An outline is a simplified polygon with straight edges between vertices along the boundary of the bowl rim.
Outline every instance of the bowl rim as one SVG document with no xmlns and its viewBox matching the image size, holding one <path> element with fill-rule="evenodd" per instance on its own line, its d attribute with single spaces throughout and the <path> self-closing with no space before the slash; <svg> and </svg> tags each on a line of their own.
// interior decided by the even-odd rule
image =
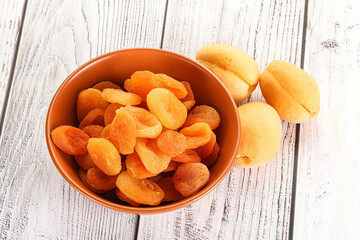
<svg viewBox="0 0 360 240">
<path fill-rule="evenodd" d="M 180 201 L 161 206 L 137 207 L 123 205 L 109 201 L 100 197 L 95 197 L 91 195 L 84 190 L 76 183 L 71 178 L 63 169 L 60 165 L 54 153 L 54 148 L 51 144 L 51 134 L 50 123 L 51 117 L 50 113 L 52 112 L 54 103 L 57 99 L 59 94 L 63 89 L 73 78 L 76 74 L 91 64 L 101 59 L 124 52 L 131 51 L 151 51 L 160 52 L 166 54 L 173 55 L 206 72 L 216 79 L 225 90 L 229 98 L 233 99 L 230 93 L 222 82 L 218 77 L 205 67 L 193 60 L 180 54 L 161 49 L 151 48 L 127 48 L 124 49 L 113 51 L 100 55 L 86 62 L 72 72 L 62 83 L 54 94 L 48 109 L 45 127 L 45 136 L 48 150 L 54 164 L 58 171 L 70 186 L 74 188 L 78 192 L 88 199 L 104 207 L 121 212 L 137 214 L 154 214 L 170 212 L 187 206 L 196 202 L 210 193 L 218 186 L 229 173 L 234 163 L 240 144 L 240 121 L 239 116 L 235 102 L 231 100 L 232 107 L 235 111 L 238 128 L 236 131 L 236 135 L 238 140 L 234 143 L 236 151 L 235 151 L 222 172 L 218 178 L 216 178 L 212 184 L 206 188 L 204 188 L 197 193 Z"/>
</svg>

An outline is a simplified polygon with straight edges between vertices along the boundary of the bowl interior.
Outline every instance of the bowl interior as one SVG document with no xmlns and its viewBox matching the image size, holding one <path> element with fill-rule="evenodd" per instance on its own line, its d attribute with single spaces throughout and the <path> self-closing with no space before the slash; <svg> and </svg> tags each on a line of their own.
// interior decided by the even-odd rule
<svg viewBox="0 0 360 240">
<path fill-rule="evenodd" d="M 69 76 L 57 91 L 50 106 L 46 126 L 46 135 L 49 151 L 56 166 L 65 179 L 79 192 L 95 202 L 112 209 L 121 211 L 141 214 L 166 212 L 185 206 L 204 196 L 217 186 L 230 170 L 237 152 L 238 142 L 240 135 L 239 122 L 236 107 L 231 97 L 223 85 L 216 77 L 203 67 L 192 60 L 177 54 L 161 50 L 151 49 L 128 49 L 106 54 L 94 59 L 80 67 Z M 50 135 L 51 131 L 61 125 L 70 125 L 77 126 L 76 107 L 77 97 L 80 91 L 91 87 L 100 81 L 109 80 L 122 86 L 124 81 L 130 77 L 132 73 L 140 70 L 147 70 L 157 73 L 164 73 L 178 80 L 184 80 L 190 83 L 194 93 L 197 105 L 205 104 L 214 107 L 219 113 L 221 117 L 221 124 L 215 132 L 220 149 L 220 155 L 215 165 L 210 168 L 211 174 L 209 183 L 198 193 L 181 201 L 162 206 L 150 207 L 132 207 L 111 202 L 87 189 L 78 176 L 78 167 L 72 156 L 65 154 L 52 143 Z"/>
</svg>

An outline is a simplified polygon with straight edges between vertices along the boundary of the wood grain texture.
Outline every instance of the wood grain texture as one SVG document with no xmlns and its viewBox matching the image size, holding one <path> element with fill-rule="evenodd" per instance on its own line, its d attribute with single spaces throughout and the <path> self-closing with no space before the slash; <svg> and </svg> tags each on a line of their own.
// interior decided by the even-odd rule
<svg viewBox="0 0 360 240">
<path fill-rule="evenodd" d="M 294 227 L 294 239 L 359 239 L 360 200 L 360 160 L 359 140 L 360 130 L 359 124 L 360 120 L 360 97 L 359 93 L 360 85 L 359 77 L 360 73 L 360 2 L 355 0 L 337 1 L 319 1 L 309 0 L 309 8 L 304 69 L 312 75 L 319 85 L 320 91 L 321 106 L 319 115 L 314 119 L 305 123 L 301 124 L 300 135 Z"/>
<path fill-rule="evenodd" d="M 112 211 L 91 202 L 79 194 L 66 183 L 54 167 L 47 150 L 45 140 L 45 121 L 48 107 L 53 95 L 66 76 L 84 62 L 100 54 L 117 49 L 140 46 L 156 48 L 160 46 L 165 6 L 165 1 L 84 1 L 60 0 L 58 1 L 29 1 L 27 9 L 11 92 L 4 123 L 3 134 L 0 141 L 0 239 L 134 239 L 136 230 L 137 216 Z"/>
<path fill-rule="evenodd" d="M 0 1 L 0 65 L 0 118 L 1 120 L 2 111 L 6 93 L 7 88 L 10 76 L 11 69 L 13 62 L 15 54 L 16 45 L 19 37 L 20 28 L 22 19 L 22 14 L 25 0 L 16 0 L 12 1 L 6 0 L 4 1 Z"/>
<path fill-rule="evenodd" d="M 288 239 L 292 186 L 295 133 L 295 125 L 283 122 L 282 139 L 281 147 L 275 159 L 268 164 L 256 169 L 243 169 L 235 166 L 225 181 L 210 194 L 198 202 L 183 209 L 166 214 L 140 217 L 138 239 Z M 163 48 L 194 58 L 197 50 L 204 45 L 212 43 L 222 43 L 241 48 L 255 58 L 261 70 L 271 61 L 275 59 L 283 59 L 300 66 L 300 59 L 304 5 L 304 1 L 232 1 L 228 0 L 220 1 L 181 1 L 169 0 Z M 251 96 L 250 101 L 264 101 L 258 88 Z"/>
</svg>

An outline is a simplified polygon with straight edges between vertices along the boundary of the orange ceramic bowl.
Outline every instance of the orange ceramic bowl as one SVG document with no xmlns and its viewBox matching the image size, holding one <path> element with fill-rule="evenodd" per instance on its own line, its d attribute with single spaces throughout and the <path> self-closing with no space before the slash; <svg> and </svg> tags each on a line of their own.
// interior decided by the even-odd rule
<svg viewBox="0 0 360 240">
<path fill-rule="evenodd" d="M 238 150 L 240 134 L 240 125 L 237 108 L 231 96 L 219 79 L 203 66 L 184 56 L 164 50 L 138 48 L 140 49 L 127 49 L 109 53 L 98 57 L 86 63 L 73 72 L 63 83 L 55 94 L 49 107 L 46 123 L 46 139 L 49 152 L 56 167 L 60 173 L 70 185 L 87 198 L 101 205 L 114 210 L 130 213 L 143 214 L 163 213 L 184 207 L 197 201 L 209 193 L 226 177 L 233 165 Z M 218 143 L 220 147 L 220 152 L 218 160 L 210 169 L 210 180 L 206 186 L 197 193 L 183 200 L 165 205 L 150 207 L 134 207 L 112 202 L 89 190 L 81 181 L 78 175 L 79 167 L 73 157 L 64 153 L 54 145 L 51 139 L 51 131 L 61 125 L 69 125 L 78 126 L 76 111 L 77 97 L 80 91 L 91 87 L 96 83 L 106 80 L 110 80 L 122 86 L 124 81 L 130 77 L 132 73 L 141 70 L 149 70 L 155 73 L 164 73 L 176 79 L 190 82 L 198 105 L 205 104 L 212 106 L 217 109 L 221 117 L 221 123 L 216 132 Z"/>
</svg>

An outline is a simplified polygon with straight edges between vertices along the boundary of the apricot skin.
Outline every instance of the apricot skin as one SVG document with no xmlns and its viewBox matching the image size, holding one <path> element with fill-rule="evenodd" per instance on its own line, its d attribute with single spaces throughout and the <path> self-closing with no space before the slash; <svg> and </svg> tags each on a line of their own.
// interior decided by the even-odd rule
<svg viewBox="0 0 360 240">
<path fill-rule="evenodd" d="M 268 104 L 275 108 L 281 118 L 289 122 L 296 123 L 301 123 L 314 117 L 319 113 L 320 107 L 320 95 L 318 86 L 314 79 L 307 73 L 294 65 L 284 61 L 276 60 L 269 64 L 267 68 L 262 72 L 260 80 L 260 87 L 264 97 Z"/>
<path fill-rule="evenodd" d="M 235 163 L 241 167 L 257 167 L 266 163 L 273 159 L 280 146 L 281 134 L 281 121 L 276 111 L 268 104 L 261 102 L 251 102 L 238 107 L 241 125 L 241 137 L 240 146 Z"/>
<path fill-rule="evenodd" d="M 259 68 L 253 58 L 241 50 L 227 45 L 217 44 L 212 44 L 202 47 L 196 54 L 196 61 L 208 68 L 211 71 L 222 81 L 231 94 L 235 102 L 240 102 L 249 97 L 256 87 L 260 78 Z"/>
</svg>

